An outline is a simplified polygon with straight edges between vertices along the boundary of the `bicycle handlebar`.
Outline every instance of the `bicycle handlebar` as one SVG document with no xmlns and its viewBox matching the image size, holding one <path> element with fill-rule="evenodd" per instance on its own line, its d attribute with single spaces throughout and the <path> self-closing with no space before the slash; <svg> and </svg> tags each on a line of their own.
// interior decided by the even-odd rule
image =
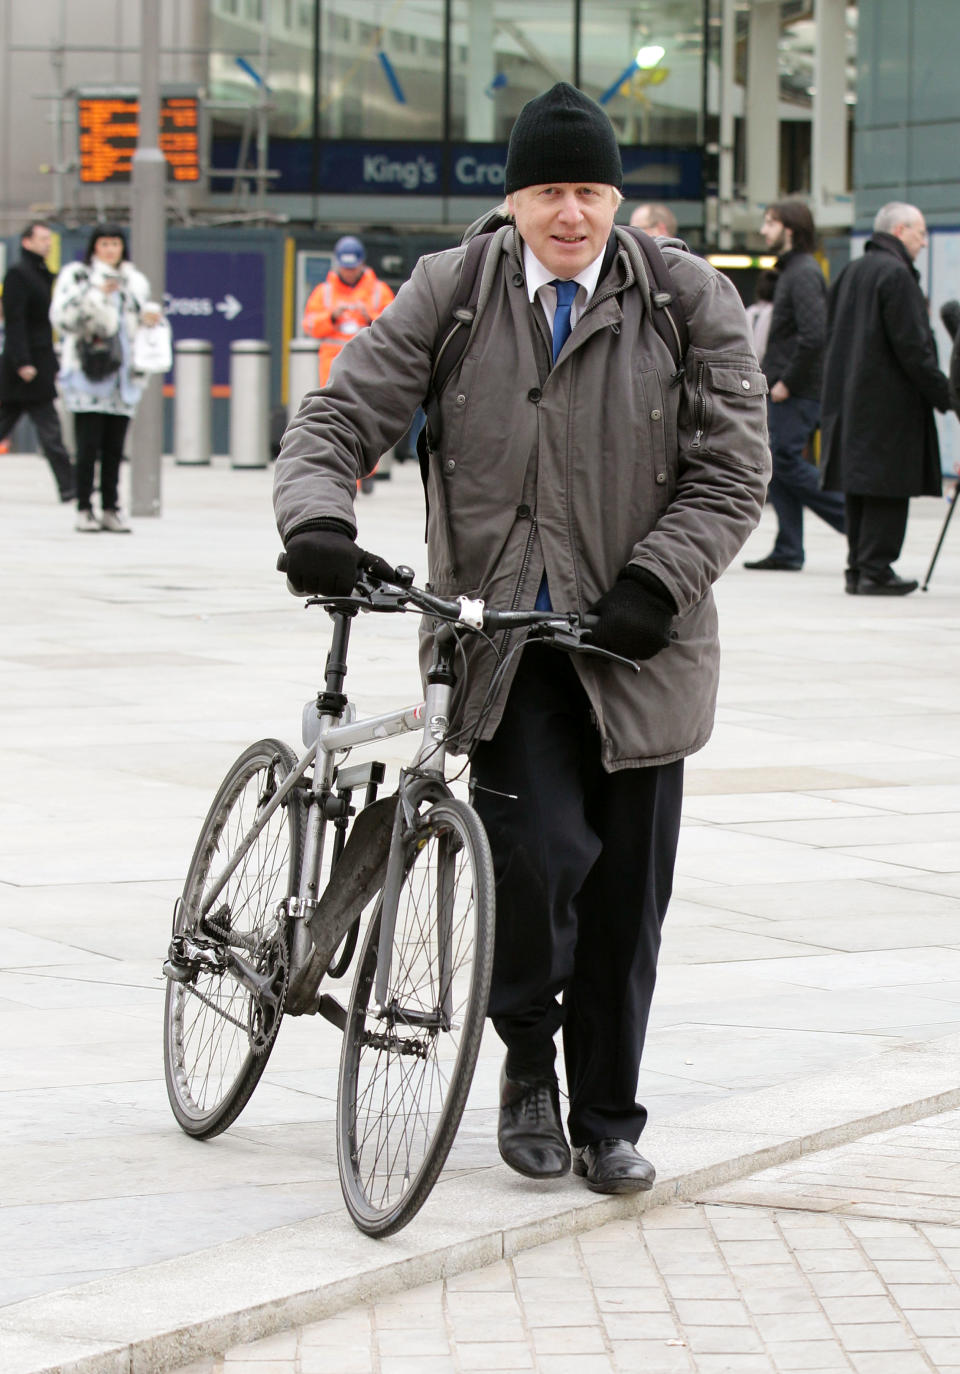
<svg viewBox="0 0 960 1374">
<path fill-rule="evenodd" d="M 599 656 L 639 671 L 637 662 L 590 644 L 589 636 L 599 623 L 597 615 L 535 610 L 496 610 L 487 607 L 483 601 L 461 596 L 453 600 L 444 599 L 414 585 L 414 571 L 403 565 L 393 567 L 378 555 L 361 550 L 358 565 L 358 575 L 353 594 L 347 597 L 307 596 L 308 604 L 324 605 L 330 611 L 354 612 L 359 611 L 401 612 L 409 605 L 450 625 L 475 632 L 490 634 L 505 630 L 529 628 L 536 638 L 558 647 Z M 287 572 L 287 556 L 285 552 L 278 556 L 277 571 Z M 300 594 L 287 582 L 292 592 Z"/>
</svg>

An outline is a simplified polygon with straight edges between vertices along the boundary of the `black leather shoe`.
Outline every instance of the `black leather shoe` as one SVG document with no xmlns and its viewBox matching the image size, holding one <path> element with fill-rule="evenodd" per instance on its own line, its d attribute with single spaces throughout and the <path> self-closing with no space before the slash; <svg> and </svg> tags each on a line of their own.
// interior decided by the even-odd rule
<svg viewBox="0 0 960 1374">
<path fill-rule="evenodd" d="M 859 594 L 859 587 L 860 575 L 858 570 L 846 569 L 844 575 L 844 582 L 845 592 L 851 595 L 855 595 Z"/>
<path fill-rule="evenodd" d="M 859 582 L 857 594 L 868 596 L 903 596 L 911 593 L 916 590 L 919 584 L 916 580 L 910 580 L 901 578 L 892 572 L 887 579 L 877 579 L 861 576 Z"/>
<path fill-rule="evenodd" d="M 743 566 L 748 569 L 753 570 L 802 571 L 802 563 L 792 561 L 780 558 L 771 554 L 759 560 L 745 561 Z"/>
<path fill-rule="evenodd" d="M 509 1079 L 504 1068 L 501 1073 L 498 1145 L 501 1158 L 515 1171 L 530 1178 L 552 1178 L 564 1176 L 570 1169 L 571 1156 L 561 1122 L 558 1085 L 555 1078 L 530 1082 Z"/>
<path fill-rule="evenodd" d="M 586 1178 L 587 1186 L 593 1191 L 610 1194 L 621 1194 L 650 1190 L 655 1178 L 655 1167 L 641 1155 L 630 1141 L 616 1138 L 607 1138 L 574 1149 L 572 1165 L 574 1174 Z"/>
</svg>

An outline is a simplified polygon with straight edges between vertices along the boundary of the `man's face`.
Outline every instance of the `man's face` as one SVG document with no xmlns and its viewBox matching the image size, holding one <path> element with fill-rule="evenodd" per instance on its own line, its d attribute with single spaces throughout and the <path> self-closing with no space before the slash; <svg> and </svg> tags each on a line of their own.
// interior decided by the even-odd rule
<svg viewBox="0 0 960 1374">
<path fill-rule="evenodd" d="M 924 217 L 919 214 L 916 219 L 907 223 L 896 226 L 893 232 L 902 242 L 912 260 L 915 260 L 927 243 L 927 231 Z"/>
<path fill-rule="evenodd" d="M 514 216 L 520 235 L 540 262 L 560 279 L 571 279 L 602 254 L 612 229 L 617 205 L 614 187 L 600 183 L 554 183 L 527 187 L 507 197 L 507 204 Z"/>
<path fill-rule="evenodd" d="M 49 254 L 52 242 L 52 233 L 49 228 L 39 225 L 34 225 L 30 235 L 23 238 L 21 242 L 23 247 L 45 259 Z"/>
<path fill-rule="evenodd" d="M 761 234 L 769 251 L 773 253 L 783 252 L 787 247 L 787 237 L 785 227 L 782 222 L 768 211 L 764 217 L 761 227 Z"/>
<path fill-rule="evenodd" d="M 346 284 L 352 286 L 360 279 L 365 269 L 365 264 L 361 263 L 353 267 L 338 266 L 336 270 L 342 281 Z"/>
</svg>

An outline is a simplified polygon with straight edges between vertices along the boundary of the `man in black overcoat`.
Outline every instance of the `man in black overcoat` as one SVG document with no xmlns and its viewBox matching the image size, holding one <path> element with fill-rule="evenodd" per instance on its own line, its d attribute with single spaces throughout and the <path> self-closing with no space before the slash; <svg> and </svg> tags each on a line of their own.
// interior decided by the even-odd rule
<svg viewBox="0 0 960 1374">
<path fill-rule="evenodd" d="M 51 229 L 39 220 L 28 225 L 21 237 L 21 260 L 8 270 L 4 279 L 2 301 L 5 326 L 4 348 L 0 362 L 0 441 L 5 439 L 25 412 L 32 420 L 41 448 L 49 463 L 63 503 L 75 499 L 74 468 L 64 443 L 55 406 L 57 365 L 49 313 L 54 276 L 45 265 L 52 241 Z"/>
<path fill-rule="evenodd" d="M 863 256 L 843 268 L 829 294 L 821 428 L 825 488 L 845 492 L 849 557 L 846 588 L 851 594 L 901 596 L 916 590 L 918 582 L 899 577 L 892 568 L 903 547 L 910 496 L 941 494 L 941 464 L 934 412 L 950 410 L 950 383 L 939 367 L 926 303 L 914 261 L 927 242 L 925 220 L 918 207 L 893 201 L 880 209 Z"/>
</svg>

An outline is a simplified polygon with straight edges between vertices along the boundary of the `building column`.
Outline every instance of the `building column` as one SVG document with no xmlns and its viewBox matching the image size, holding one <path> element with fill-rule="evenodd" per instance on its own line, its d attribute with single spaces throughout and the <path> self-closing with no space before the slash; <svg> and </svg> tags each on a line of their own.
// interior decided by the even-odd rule
<svg viewBox="0 0 960 1374">
<path fill-rule="evenodd" d="M 848 179 L 846 81 L 846 0 L 815 0 L 814 94 L 813 99 L 811 195 L 813 211 L 818 222 L 836 220 L 838 211 L 831 212 L 831 205 L 837 197 L 848 207 Z M 840 222 L 849 222 L 849 208 L 840 212 Z"/>
<path fill-rule="evenodd" d="M 746 191 L 751 207 L 757 210 L 779 198 L 780 166 L 779 91 L 778 57 L 780 33 L 780 0 L 752 0 L 749 18 L 745 104 L 746 166 Z"/>
<path fill-rule="evenodd" d="M 493 0 L 468 0 L 468 62 L 466 74 L 466 136 L 469 141 L 492 141 L 494 136 L 494 124 L 495 108 L 493 100 L 487 91 L 494 76 L 494 45 Z"/>
<path fill-rule="evenodd" d="M 736 46 L 736 0 L 722 0 L 722 18 L 720 56 L 720 74 L 717 243 L 720 249 L 726 251 L 733 247 L 734 177 L 736 77 L 735 68 Z"/>
</svg>

